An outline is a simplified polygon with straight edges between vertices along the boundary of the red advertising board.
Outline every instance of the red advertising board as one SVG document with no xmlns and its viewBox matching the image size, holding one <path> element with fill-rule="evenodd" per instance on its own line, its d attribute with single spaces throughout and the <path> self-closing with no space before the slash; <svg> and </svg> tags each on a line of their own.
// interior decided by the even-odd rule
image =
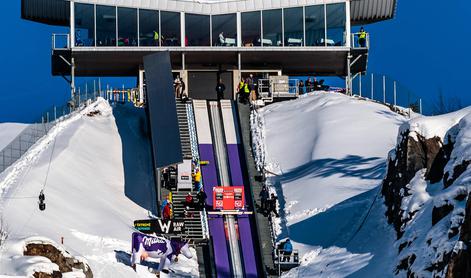
<svg viewBox="0 0 471 278">
<path fill-rule="evenodd" d="M 236 210 L 243 209 L 245 205 L 244 202 L 245 198 L 244 193 L 244 186 L 218 186 L 213 188 L 213 210 Z"/>
</svg>

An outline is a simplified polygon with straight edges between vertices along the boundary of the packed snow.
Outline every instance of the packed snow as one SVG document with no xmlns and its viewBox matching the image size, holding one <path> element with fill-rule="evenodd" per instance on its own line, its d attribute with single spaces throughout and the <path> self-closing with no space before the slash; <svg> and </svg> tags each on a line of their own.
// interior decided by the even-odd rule
<svg viewBox="0 0 471 278">
<path fill-rule="evenodd" d="M 257 154 L 257 165 L 272 174 L 267 182 L 279 197 L 280 218 L 275 218 L 275 231 L 278 239 L 289 237 L 293 242 L 294 248 L 299 249 L 301 266 L 284 274 L 288 277 L 387 277 L 387 273 L 392 273 L 395 256 L 395 250 L 387 251 L 384 247 L 393 245 L 395 238 L 393 230 L 386 221 L 382 199 L 379 195 L 381 183 L 386 171 L 386 161 L 388 153 L 395 146 L 398 129 L 407 119 L 393 112 L 386 106 L 337 93 L 316 92 L 303 96 L 296 100 L 273 104 L 258 110 L 252 117 L 254 144 L 253 148 Z"/>
<path fill-rule="evenodd" d="M 0 131 L 1 129 L 0 136 L 0 150 L 4 149 L 13 139 L 17 136 L 28 126 L 27 124 L 17 123 L 0 123 Z"/>
<path fill-rule="evenodd" d="M 150 161 L 146 157 L 150 151 L 149 146 L 145 144 L 142 125 L 136 124 L 144 115 L 143 111 L 131 106 L 120 106 L 113 109 L 104 99 L 98 101 L 57 125 L 44 137 L 37 142 L 22 158 L 0 175 L 0 214 L 8 226 L 9 238 L 0 250 L 0 276 L 24 277 L 44 268 L 50 270 L 55 267 L 47 258 L 22 257 L 22 249 L 27 241 L 34 236 L 40 236 L 57 243 L 63 241 L 61 247 L 75 257 L 83 257 L 91 267 L 94 277 L 156 277 L 147 267 L 139 265 L 135 273 L 129 265 L 133 220 L 148 218 L 149 212 L 155 210 L 155 201 L 149 192 L 153 192 L 152 172 L 148 170 Z M 198 268 L 195 250 L 192 261 L 182 257 L 172 268 L 176 275 L 198 276 Z M 38 194 L 44 188 L 46 208 L 43 212 L 38 209 Z M 89 115 L 93 111 L 100 112 L 95 115 Z M 135 170 L 140 165 L 141 171 Z M 137 173 L 129 173 L 130 169 Z"/>
</svg>

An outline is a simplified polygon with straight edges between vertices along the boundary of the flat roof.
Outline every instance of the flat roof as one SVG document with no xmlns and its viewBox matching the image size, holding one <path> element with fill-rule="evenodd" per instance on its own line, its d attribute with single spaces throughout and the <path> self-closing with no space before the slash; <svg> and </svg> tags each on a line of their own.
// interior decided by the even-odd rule
<svg viewBox="0 0 471 278">
<path fill-rule="evenodd" d="M 62 55 L 66 58 L 74 57 L 76 65 L 75 75 L 80 76 L 136 76 L 143 62 L 143 56 L 158 52 L 169 51 L 173 69 L 182 69 L 183 53 L 185 61 L 185 69 L 192 70 L 225 70 L 238 69 L 238 53 L 241 53 L 241 70 L 282 70 L 283 74 L 294 75 L 304 75 L 311 74 L 331 76 L 347 76 L 346 60 L 349 51 L 353 56 L 352 60 L 360 57 L 352 68 L 352 73 L 366 71 L 368 52 L 367 48 L 359 49 L 351 49 L 347 47 L 334 47 L 265 47 L 261 48 L 231 47 L 224 48 L 204 47 L 175 47 L 171 48 L 133 47 L 78 47 L 71 50 L 53 50 L 52 73 L 56 75 L 70 75 L 70 70 L 58 55 Z"/>
</svg>

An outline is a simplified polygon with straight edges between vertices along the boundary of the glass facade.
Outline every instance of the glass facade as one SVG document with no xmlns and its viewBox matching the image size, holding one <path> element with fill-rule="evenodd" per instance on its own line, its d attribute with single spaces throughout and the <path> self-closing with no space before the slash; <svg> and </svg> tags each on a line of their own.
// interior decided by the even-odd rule
<svg viewBox="0 0 471 278">
<path fill-rule="evenodd" d="M 298 46 L 344 46 L 346 42 L 346 4 L 340 3 L 247 12 L 241 13 L 240 29 L 242 34 L 237 34 L 237 14 L 205 15 L 184 13 L 185 21 L 185 26 L 180 26 L 182 13 L 108 6 L 88 4 L 75 3 L 74 15 L 75 33 L 75 46 L 167 46 L 238 46 L 238 38 L 241 38 L 240 45 L 245 47 L 260 46 L 270 47 L 285 46 L 289 47 Z M 181 42 L 183 30 L 185 35 L 184 42 Z"/>
<path fill-rule="evenodd" d="M 118 8 L 118 46 L 137 46 L 138 44 L 137 39 L 138 41 L 137 31 L 138 33 L 137 26 L 137 9 L 127 8 Z"/>
<path fill-rule="evenodd" d="M 114 7 L 96 5 L 96 46 L 116 46 L 116 8 Z"/>
<path fill-rule="evenodd" d="M 284 9 L 284 34 L 285 46 L 303 46 L 304 44 L 303 18 L 303 7 L 297 8 L 290 8 Z"/>
<path fill-rule="evenodd" d="M 94 5 L 88 4 L 81 4 L 77 3 L 75 6 L 75 46 L 94 46 L 95 37 L 94 33 Z"/>
<path fill-rule="evenodd" d="M 263 24 L 263 41 L 262 46 L 282 46 L 282 40 L 283 42 L 282 33 L 282 11 L 280 8 L 275 10 L 266 10 L 262 12 Z"/>
<path fill-rule="evenodd" d="M 185 14 L 185 46 L 210 46 L 210 16 L 206 15 Z"/>
<path fill-rule="evenodd" d="M 180 17 L 180 13 L 174 12 L 167 12 L 161 11 L 160 15 L 161 19 L 161 46 L 181 46 L 181 39 Z"/>
<path fill-rule="evenodd" d="M 305 7 L 305 18 L 306 40 L 306 46 L 325 46 L 325 5 L 319 5 L 317 6 L 311 6 Z"/>
<path fill-rule="evenodd" d="M 251 46 L 261 46 L 261 13 L 258 11 L 254 12 L 246 12 L 241 14 L 241 22 L 242 42 L 242 46 L 250 47 Z"/>
<path fill-rule="evenodd" d="M 213 46 L 237 46 L 237 19 L 236 14 L 229 14 L 225 15 L 218 15 L 212 16 L 212 34 Z"/>
<path fill-rule="evenodd" d="M 326 5 L 327 27 L 327 46 L 341 46 L 345 45 L 346 29 L 345 3 L 339 3 L 337 4 L 330 4 Z"/>
<path fill-rule="evenodd" d="M 139 46 L 159 46 L 160 44 L 159 18 L 159 13 L 158 11 L 139 9 Z"/>
</svg>

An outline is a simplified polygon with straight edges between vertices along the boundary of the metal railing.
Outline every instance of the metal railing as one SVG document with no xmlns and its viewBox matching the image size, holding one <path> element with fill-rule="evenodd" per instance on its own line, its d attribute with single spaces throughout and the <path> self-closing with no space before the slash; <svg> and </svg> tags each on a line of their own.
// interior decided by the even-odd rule
<svg viewBox="0 0 471 278">
<path fill-rule="evenodd" d="M 4 171 L 19 159 L 40 139 L 44 136 L 57 124 L 66 120 L 72 116 L 74 111 L 77 111 L 82 109 L 92 101 L 96 100 L 100 93 L 99 91 L 89 91 L 86 90 L 81 93 L 77 93 L 75 98 L 65 104 L 58 106 L 53 106 L 42 113 L 38 120 L 29 125 L 25 128 L 7 145 L 0 151 L 0 174 Z"/>
<path fill-rule="evenodd" d="M 70 49 L 71 44 L 70 41 L 70 34 L 52 34 L 52 49 L 55 50 L 65 50 Z"/>
<path fill-rule="evenodd" d="M 288 82 L 282 81 L 276 81 L 268 79 L 259 79 L 257 83 L 257 88 L 259 97 L 265 102 L 273 102 L 274 98 L 296 98 L 299 94 L 298 79 L 289 79 Z"/>
<path fill-rule="evenodd" d="M 352 90 L 353 94 L 379 102 L 397 109 L 403 108 L 409 111 L 409 116 L 411 111 L 422 114 L 423 113 L 422 106 L 422 99 L 413 93 L 408 88 L 389 76 L 382 74 L 369 73 L 364 75 L 359 74 L 355 76 L 352 82 Z"/>
<path fill-rule="evenodd" d="M 277 249 L 276 252 L 277 255 L 275 263 L 278 267 L 278 276 L 281 276 L 283 270 L 287 270 L 297 266 L 300 264 L 299 259 L 299 252 L 296 248 L 290 253 L 286 253 L 286 251 L 282 249 Z"/>
<path fill-rule="evenodd" d="M 362 43 L 359 36 L 360 36 L 360 33 L 358 32 L 356 33 L 351 33 L 351 42 L 352 48 L 365 48 L 369 49 L 370 47 L 370 37 L 369 33 L 366 33 L 366 38 L 364 42 L 365 43 Z"/>
</svg>

